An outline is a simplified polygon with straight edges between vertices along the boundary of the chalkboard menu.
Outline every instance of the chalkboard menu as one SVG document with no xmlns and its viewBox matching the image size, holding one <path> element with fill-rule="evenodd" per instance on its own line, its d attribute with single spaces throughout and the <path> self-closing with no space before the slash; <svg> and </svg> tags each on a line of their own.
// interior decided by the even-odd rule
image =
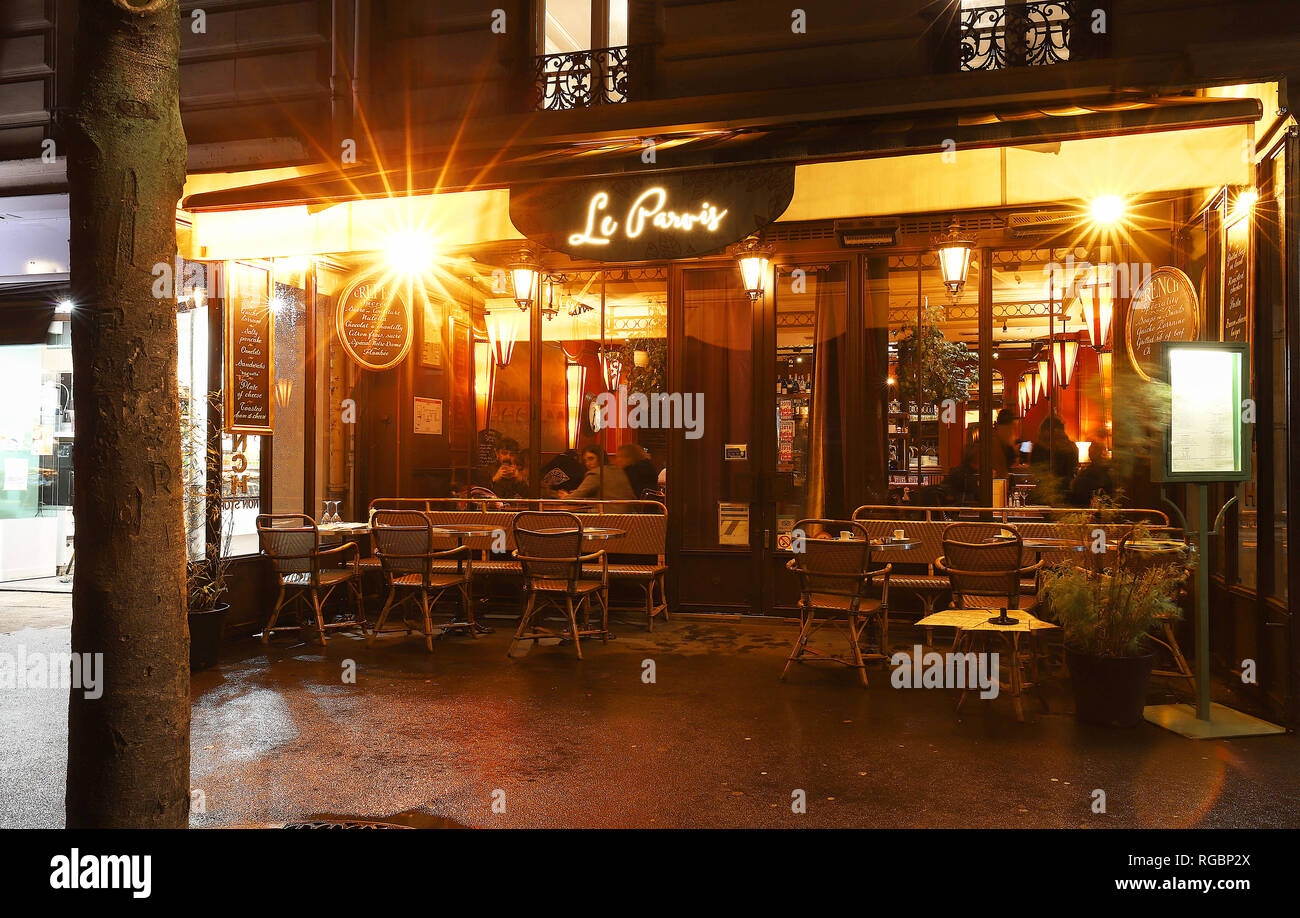
<svg viewBox="0 0 1300 918">
<path fill-rule="evenodd" d="M 1224 253 L 1222 301 L 1222 340 L 1226 342 L 1248 342 L 1250 337 L 1250 326 L 1252 307 L 1251 272 L 1252 262 L 1251 253 L 1252 221 L 1244 219 L 1227 228 L 1224 233 Z"/>
<path fill-rule="evenodd" d="M 1131 300 L 1126 331 L 1126 347 L 1131 364 L 1142 378 L 1149 380 L 1161 372 L 1161 342 L 1188 342 L 1197 340 L 1199 329 L 1199 300 L 1195 289 L 1185 273 L 1174 267 L 1162 267 L 1153 272 Z"/>
<path fill-rule="evenodd" d="M 336 332 L 345 350 L 353 360 L 365 369 L 379 371 L 394 367 L 404 359 L 412 345 L 413 323 L 409 304 L 396 286 L 383 284 L 371 278 L 362 278 L 349 283 L 338 300 L 335 315 Z"/>
<path fill-rule="evenodd" d="M 224 309 L 225 333 L 224 387 L 225 395 L 225 428 L 228 433 L 266 435 L 272 432 L 273 312 L 265 296 L 236 296 L 230 297 Z"/>
</svg>

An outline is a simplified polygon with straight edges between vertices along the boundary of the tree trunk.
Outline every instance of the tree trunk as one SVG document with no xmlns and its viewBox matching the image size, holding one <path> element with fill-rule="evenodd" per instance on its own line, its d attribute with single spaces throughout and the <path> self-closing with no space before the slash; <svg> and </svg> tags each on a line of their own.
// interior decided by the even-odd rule
<svg viewBox="0 0 1300 918">
<path fill-rule="evenodd" d="M 73 364 L 78 427 L 74 443 L 76 572 L 73 594 L 72 651 L 103 655 L 103 695 L 94 701 L 77 689 L 70 694 L 66 814 L 68 827 L 186 827 L 189 796 L 189 680 L 177 367 L 176 303 L 171 283 L 162 297 L 154 296 L 155 265 L 175 270 L 175 208 L 185 180 L 186 146 L 179 114 L 179 0 L 81 0 L 75 47 L 76 107 L 69 134 Z"/>
</svg>

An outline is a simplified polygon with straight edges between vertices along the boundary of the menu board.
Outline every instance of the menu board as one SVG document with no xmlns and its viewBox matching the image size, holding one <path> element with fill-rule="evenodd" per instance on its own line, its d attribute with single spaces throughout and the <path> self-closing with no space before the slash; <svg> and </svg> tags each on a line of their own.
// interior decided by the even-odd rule
<svg viewBox="0 0 1300 918">
<path fill-rule="evenodd" d="M 1245 344 L 1176 343 L 1168 346 L 1165 358 L 1169 380 L 1170 402 L 1169 425 L 1166 434 L 1165 480 L 1231 481 L 1245 479 L 1248 475 L 1243 449 L 1243 428 L 1241 398 L 1245 385 Z"/>
<path fill-rule="evenodd" d="M 225 340 L 224 381 L 225 403 L 225 428 L 228 433 L 266 435 L 272 432 L 273 312 L 263 289 L 259 295 L 257 289 L 243 290 L 232 289 L 224 310 Z"/>
<path fill-rule="evenodd" d="M 1222 340 L 1226 342 L 1249 342 L 1250 330 L 1252 308 L 1251 270 L 1252 266 L 1251 250 L 1252 220 L 1242 219 L 1225 229 L 1222 298 Z"/>
<path fill-rule="evenodd" d="M 1174 267 L 1162 267 L 1153 272 L 1131 301 L 1126 332 L 1127 351 L 1132 366 L 1143 379 L 1150 380 L 1160 372 L 1161 355 L 1160 346 L 1162 342 L 1188 342 L 1197 340 L 1199 329 L 1199 300 L 1195 289 L 1185 273 Z"/>
<path fill-rule="evenodd" d="M 413 322 L 409 304 L 396 286 L 383 284 L 371 278 L 361 278 L 350 283 L 338 300 L 335 316 L 336 332 L 345 350 L 356 363 L 367 370 L 380 371 L 394 367 L 405 358 L 411 346 L 413 334 Z"/>
</svg>

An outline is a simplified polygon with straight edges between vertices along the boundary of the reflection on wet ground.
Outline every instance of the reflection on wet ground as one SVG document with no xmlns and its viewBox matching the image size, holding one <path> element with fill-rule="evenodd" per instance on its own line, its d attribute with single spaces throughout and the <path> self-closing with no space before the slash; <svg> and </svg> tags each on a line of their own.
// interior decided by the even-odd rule
<svg viewBox="0 0 1300 918">
<path fill-rule="evenodd" d="M 1293 736 L 1191 742 L 1149 725 L 1122 732 L 1076 724 L 1065 686 L 1049 684 L 1048 713 L 1031 704 L 1029 723 L 1016 723 L 1008 699 L 971 704 L 959 719 L 949 691 L 893 689 L 883 666 L 872 667 L 867 690 L 843 667 L 799 667 L 784 684 L 777 679 L 795 629 L 788 622 L 711 622 L 680 616 L 649 634 L 636 622 L 619 623 L 615 642 L 584 641 L 582 662 L 569 646 L 540 647 L 508 660 L 506 626 L 486 637 L 446 637 L 430 655 L 418 638 L 386 637 L 372 646 L 342 632 L 325 649 L 284 636 L 267 647 L 250 638 L 229 643 L 218 668 L 193 676 L 192 787 L 202 792 L 203 812 L 192 813 L 192 825 L 209 827 L 354 820 L 418 827 L 539 827 L 1162 826 L 1300 826 L 1299 741 Z M 0 748 L 0 787 L 0 825 L 61 825 L 67 697 L 30 691 L 0 693 L 0 727 L 13 741 Z M 0 634 L 0 652 L 19 639 L 30 647 L 67 648 L 66 626 Z M 1093 813 L 1094 790 L 1106 791 L 1106 813 Z M 807 813 L 791 812 L 799 795 L 807 800 Z"/>
</svg>

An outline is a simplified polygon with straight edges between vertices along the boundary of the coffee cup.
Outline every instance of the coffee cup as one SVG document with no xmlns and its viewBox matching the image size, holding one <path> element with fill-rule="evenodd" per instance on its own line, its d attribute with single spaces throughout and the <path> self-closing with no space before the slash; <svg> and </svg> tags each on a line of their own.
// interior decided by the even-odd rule
<svg viewBox="0 0 1300 918">
<path fill-rule="evenodd" d="M 894 541 L 905 541 L 905 533 L 903 529 L 897 529 L 893 531 L 893 537 L 892 535 Z"/>
</svg>

